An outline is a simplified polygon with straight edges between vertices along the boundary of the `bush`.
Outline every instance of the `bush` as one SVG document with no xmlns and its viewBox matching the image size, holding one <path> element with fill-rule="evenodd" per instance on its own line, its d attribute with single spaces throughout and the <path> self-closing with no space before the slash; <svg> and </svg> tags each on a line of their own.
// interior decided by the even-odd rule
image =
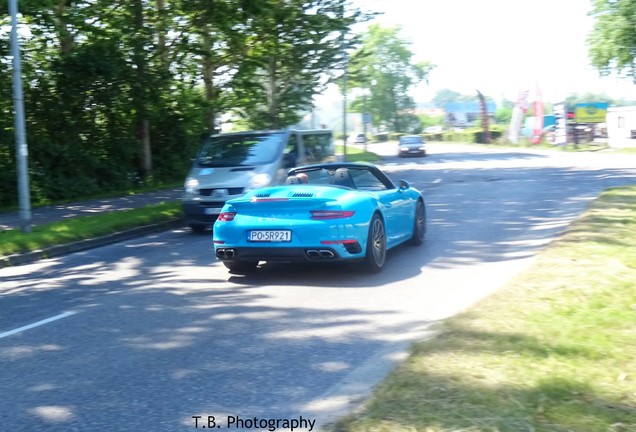
<svg viewBox="0 0 636 432">
<path fill-rule="evenodd" d="M 486 135 L 484 131 L 479 131 L 474 133 L 474 142 L 476 143 L 480 143 L 484 144 L 487 143 L 486 140 Z M 493 141 L 498 139 L 502 134 L 502 132 L 497 130 L 491 130 L 490 133 L 490 139 L 491 137 L 490 143 L 494 142 Z"/>
<path fill-rule="evenodd" d="M 388 141 L 388 134 L 386 133 L 380 133 L 373 135 L 373 141 L 376 142 L 384 142 Z"/>
<path fill-rule="evenodd" d="M 444 140 L 443 135 L 444 137 L 444 133 L 429 133 L 421 135 L 424 137 L 425 141 L 442 141 Z"/>
</svg>

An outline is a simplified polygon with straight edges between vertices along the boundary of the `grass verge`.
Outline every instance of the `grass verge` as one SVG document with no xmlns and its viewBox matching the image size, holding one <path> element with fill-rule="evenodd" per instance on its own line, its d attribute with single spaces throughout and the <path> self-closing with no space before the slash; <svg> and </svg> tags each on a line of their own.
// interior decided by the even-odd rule
<svg viewBox="0 0 636 432">
<path fill-rule="evenodd" d="M 112 212 L 91 216 L 76 217 L 68 220 L 35 226 L 30 234 L 25 234 L 16 229 L 0 231 L 0 256 L 43 249 L 48 247 L 110 234 L 132 228 L 147 225 L 158 222 L 178 219 L 181 215 L 181 206 L 179 202 L 166 202 L 131 210 Z"/>
<path fill-rule="evenodd" d="M 608 189 L 563 236 L 537 257 L 531 268 L 519 275 L 495 294 L 441 325 L 439 338 L 414 345 L 410 358 L 380 384 L 361 412 L 346 417 L 333 426 L 333 430 L 350 432 L 449 431 L 545 431 L 562 432 L 636 431 L 636 224 L 636 187 Z"/>
<path fill-rule="evenodd" d="M 347 144 L 347 156 L 346 160 L 349 162 L 375 162 L 380 160 L 380 156 L 375 153 L 363 150 Z M 344 146 L 340 145 L 335 145 L 336 154 L 344 155 Z"/>
<path fill-rule="evenodd" d="M 604 144 L 596 143 L 583 143 L 576 145 L 569 143 L 564 146 L 558 146 L 545 143 L 537 144 L 532 144 L 526 141 L 518 144 L 514 144 L 504 141 L 495 141 L 490 144 L 484 144 L 467 142 L 430 141 L 439 144 L 446 143 L 453 144 L 475 145 L 483 148 L 490 148 L 513 149 L 517 150 L 530 149 L 548 150 L 558 152 L 567 152 L 571 153 L 584 152 L 601 152 L 605 154 L 636 154 L 636 148 L 631 147 L 627 148 L 616 148 L 610 147 Z"/>
</svg>

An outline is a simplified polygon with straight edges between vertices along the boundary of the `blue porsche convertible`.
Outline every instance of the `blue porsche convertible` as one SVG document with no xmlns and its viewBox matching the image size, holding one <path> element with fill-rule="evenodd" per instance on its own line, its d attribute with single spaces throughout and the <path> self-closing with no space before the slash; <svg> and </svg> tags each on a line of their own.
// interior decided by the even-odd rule
<svg viewBox="0 0 636 432">
<path fill-rule="evenodd" d="M 216 257 L 233 273 L 244 273 L 255 269 L 260 261 L 360 261 L 370 272 L 379 272 L 384 265 L 387 250 L 405 242 L 415 245 L 423 244 L 426 228 L 426 211 L 423 195 L 403 179 L 396 185 L 377 166 L 367 163 L 339 162 L 298 167 L 290 170 L 285 184 L 253 190 L 241 197 L 227 201 L 213 227 L 213 240 Z"/>
</svg>

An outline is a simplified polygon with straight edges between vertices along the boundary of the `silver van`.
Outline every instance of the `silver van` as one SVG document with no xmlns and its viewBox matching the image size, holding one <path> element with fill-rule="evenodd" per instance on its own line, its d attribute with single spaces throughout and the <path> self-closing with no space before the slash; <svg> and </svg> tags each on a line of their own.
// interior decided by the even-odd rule
<svg viewBox="0 0 636 432">
<path fill-rule="evenodd" d="M 196 232 L 203 231 L 214 223 L 226 200 L 243 195 L 248 190 L 281 183 L 285 179 L 287 170 L 295 166 L 336 160 L 332 131 L 327 129 L 316 130 L 292 130 L 250 131 L 209 135 L 204 141 L 201 149 L 193 163 L 184 185 L 184 192 L 182 196 L 182 207 L 186 223 Z"/>
</svg>

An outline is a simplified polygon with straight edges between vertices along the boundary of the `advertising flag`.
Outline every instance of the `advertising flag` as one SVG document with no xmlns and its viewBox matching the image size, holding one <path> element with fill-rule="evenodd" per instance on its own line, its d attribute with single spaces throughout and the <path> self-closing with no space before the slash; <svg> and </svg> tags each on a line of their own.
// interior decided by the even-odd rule
<svg viewBox="0 0 636 432">
<path fill-rule="evenodd" d="M 534 102 L 533 105 L 533 115 L 534 119 L 532 133 L 530 140 L 531 143 L 536 144 L 540 143 L 543 132 L 544 122 L 544 112 L 540 89 L 538 85 L 536 87 Z"/>
<path fill-rule="evenodd" d="M 528 101 L 527 103 L 528 95 L 528 90 L 520 92 L 518 99 L 513 110 L 510 124 L 508 132 L 508 139 L 513 143 L 518 143 L 520 132 L 521 127 L 525 113 L 527 109 Z"/>
</svg>

